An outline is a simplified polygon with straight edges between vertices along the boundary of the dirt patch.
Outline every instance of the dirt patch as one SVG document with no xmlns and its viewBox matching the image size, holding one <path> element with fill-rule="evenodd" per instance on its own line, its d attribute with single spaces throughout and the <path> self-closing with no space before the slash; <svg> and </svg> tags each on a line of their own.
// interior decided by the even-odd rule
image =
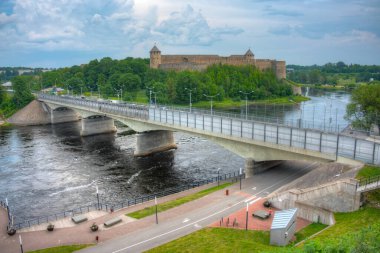
<svg viewBox="0 0 380 253">
<path fill-rule="evenodd" d="M 22 126 L 35 125 L 49 124 L 50 122 L 50 114 L 47 107 L 45 106 L 40 102 L 36 100 L 35 100 L 31 102 L 26 106 L 17 112 L 12 116 L 8 119 L 8 122 L 14 125 Z"/>
</svg>

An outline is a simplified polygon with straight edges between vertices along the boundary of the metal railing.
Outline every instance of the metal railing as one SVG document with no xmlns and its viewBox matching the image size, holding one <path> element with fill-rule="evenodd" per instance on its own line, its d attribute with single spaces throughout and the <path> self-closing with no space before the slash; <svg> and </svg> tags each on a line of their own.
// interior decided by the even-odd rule
<svg viewBox="0 0 380 253">
<path fill-rule="evenodd" d="M 61 219 L 79 214 L 87 213 L 91 211 L 103 210 L 104 211 L 116 211 L 120 209 L 125 208 L 146 202 L 152 200 L 156 197 L 162 197 L 177 193 L 198 187 L 204 185 L 216 182 L 218 182 L 218 177 L 211 177 L 211 178 L 193 183 L 170 189 L 160 192 L 136 197 L 125 201 L 118 202 L 112 203 L 93 203 L 89 205 L 82 206 L 61 212 L 47 215 L 14 223 L 12 227 L 16 229 L 20 229 L 33 226 L 47 223 L 55 221 Z M 245 178 L 245 174 L 239 174 L 239 170 L 234 172 L 228 173 L 219 176 L 219 181 L 225 181 L 229 180 L 236 181 L 240 178 L 242 179 Z M 6 208 L 6 204 L 0 201 L 2 207 Z"/>
<path fill-rule="evenodd" d="M 83 99 L 62 97 L 42 94 L 40 98 L 47 100 L 51 100 L 66 105 L 73 105 L 80 109 L 81 108 L 98 113 L 107 113 L 118 116 L 130 117 L 157 122 L 189 129 L 196 129 L 236 137 L 261 141 L 325 153 L 335 157 L 334 160 L 340 156 L 373 164 L 380 164 L 380 144 L 373 141 L 348 135 L 331 133 L 313 129 L 290 126 L 282 124 L 262 122 L 239 118 L 235 118 L 233 114 L 221 114 L 215 113 L 211 114 L 196 110 L 191 112 L 173 107 L 164 107 L 146 106 L 131 104 L 117 104 L 87 100 Z"/>
<path fill-rule="evenodd" d="M 330 155 L 332 159 L 336 160 L 339 156 L 361 161 L 372 164 L 380 164 L 380 144 L 373 141 L 355 137 L 309 129 L 274 124 L 226 117 L 207 114 L 199 114 L 195 112 L 168 110 L 165 108 L 149 108 L 149 120 L 183 128 L 200 130 L 239 138 L 255 140 L 270 143 L 277 144 L 314 151 Z"/>
<path fill-rule="evenodd" d="M 359 187 L 371 184 L 376 183 L 379 185 L 380 185 L 380 175 L 378 175 L 376 176 L 368 177 L 359 179 L 358 181 L 358 185 Z"/>
</svg>

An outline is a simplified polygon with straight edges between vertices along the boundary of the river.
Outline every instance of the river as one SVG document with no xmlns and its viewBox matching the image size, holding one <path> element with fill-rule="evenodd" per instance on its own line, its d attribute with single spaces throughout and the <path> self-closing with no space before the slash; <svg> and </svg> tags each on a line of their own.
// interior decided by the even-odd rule
<svg viewBox="0 0 380 253">
<path fill-rule="evenodd" d="M 195 137 L 178 132 L 174 134 L 178 149 L 143 158 L 137 158 L 133 156 L 133 152 L 136 140 L 135 135 L 125 135 L 120 133 L 124 128 L 119 126 L 119 134 L 109 134 L 87 137 L 80 137 L 80 122 L 55 125 L 24 127 L 0 128 L 0 200 L 7 198 L 12 212 L 16 218 L 16 222 L 62 211 L 96 202 L 95 189 L 98 185 L 101 201 L 110 202 L 119 202 L 135 196 L 162 191 L 169 188 L 209 178 L 217 175 L 217 169 L 221 167 L 220 174 L 237 171 L 240 167 L 244 167 L 244 159 L 203 138 Z M 342 125 L 346 123 L 343 117 L 345 110 L 345 106 L 349 101 L 351 95 L 341 92 L 326 92 L 307 90 L 311 100 L 296 106 L 274 107 L 270 105 L 249 108 L 251 114 L 265 111 L 267 117 L 280 117 L 285 120 L 302 118 L 306 122 L 324 120 L 325 124 L 330 125 L 336 121 L 336 125 Z"/>
</svg>

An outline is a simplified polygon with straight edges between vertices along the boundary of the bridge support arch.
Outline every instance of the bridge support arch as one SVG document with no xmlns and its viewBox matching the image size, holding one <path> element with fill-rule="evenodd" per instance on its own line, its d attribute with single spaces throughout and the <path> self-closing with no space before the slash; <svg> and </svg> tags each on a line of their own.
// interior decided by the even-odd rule
<svg viewBox="0 0 380 253">
<path fill-rule="evenodd" d="M 51 112 L 51 124 L 56 124 L 68 122 L 78 121 L 80 118 L 78 114 L 73 110 L 66 107 L 57 107 L 59 108 L 52 109 Z"/>
<path fill-rule="evenodd" d="M 175 143 L 172 131 L 160 130 L 156 130 L 158 131 L 153 131 L 141 132 L 136 135 L 137 140 L 136 141 L 136 147 L 134 153 L 134 155 L 139 157 L 151 155 L 151 154 L 177 148 L 177 145 Z"/>
<path fill-rule="evenodd" d="M 113 119 L 106 116 L 99 115 L 96 115 L 85 118 L 82 119 L 82 123 L 81 136 L 87 136 L 101 134 L 107 133 L 111 133 L 116 131 L 116 128 L 114 124 L 114 120 Z"/>
</svg>

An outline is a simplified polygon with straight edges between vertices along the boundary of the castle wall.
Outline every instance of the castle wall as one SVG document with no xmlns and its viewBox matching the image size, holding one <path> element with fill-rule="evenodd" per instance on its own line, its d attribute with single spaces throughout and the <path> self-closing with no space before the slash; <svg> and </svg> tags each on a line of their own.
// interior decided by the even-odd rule
<svg viewBox="0 0 380 253">
<path fill-rule="evenodd" d="M 273 71 L 278 79 L 286 78 L 286 66 L 285 61 L 280 61 L 264 59 L 255 59 L 253 54 L 243 55 L 232 55 L 227 57 L 215 55 L 161 55 L 161 52 L 156 51 L 151 53 L 150 63 L 151 68 L 158 68 L 168 70 L 203 70 L 207 68 L 207 66 L 214 64 L 224 64 L 238 66 L 248 65 L 252 65 L 256 66 L 259 70 L 263 71 L 268 69 Z"/>
</svg>

